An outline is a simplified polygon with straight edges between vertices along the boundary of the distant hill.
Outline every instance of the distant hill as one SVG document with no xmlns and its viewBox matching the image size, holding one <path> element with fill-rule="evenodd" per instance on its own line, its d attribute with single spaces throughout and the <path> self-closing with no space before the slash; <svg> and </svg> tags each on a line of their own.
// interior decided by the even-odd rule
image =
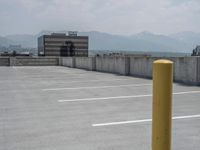
<svg viewBox="0 0 200 150">
<path fill-rule="evenodd" d="M 158 35 L 151 33 L 147 32 L 143 32 L 129 36 L 113 35 L 105 33 L 95 32 L 83 32 L 85 33 L 80 33 L 78 34 L 84 35 L 88 35 L 90 38 L 90 49 L 99 50 L 119 50 L 138 51 L 158 51 L 163 52 L 161 51 L 170 52 L 190 52 L 193 47 L 187 43 L 177 40 L 177 39 L 162 35 Z"/>
<path fill-rule="evenodd" d="M 7 47 L 11 44 L 14 44 L 15 42 L 11 40 L 4 37 L 0 36 L 0 47 Z"/>
<path fill-rule="evenodd" d="M 23 46 L 21 47 L 35 48 L 37 45 L 37 36 L 35 35 L 21 34 L 23 35 L 18 34 L 20 35 L 9 35 L 5 37 L 7 39 L 11 41 L 14 41 L 15 44 L 19 44 Z"/>
<path fill-rule="evenodd" d="M 200 33 L 188 32 L 184 32 L 172 34 L 167 36 L 165 35 L 161 35 L 155 34 L 148 32 L 143 32 L 129 36 L 116 35 L 105 33 L 94 31 L 90 31 L 92 32 L 80 32 L 77 34 L 81 35 L 85 35 L 89 36 L 89 49 L 92 50 L 104 50 L 137 51 L 148 51 L 169 52 L 188 52 L 190 53 L 195 46 L 199 44 L 200 44 Z M 45 30 L 47 31 L 42 31 L 39 33 L 35 35 L 9 35 L 4 37 L 0 37 L 0 46 L 7 46 L 11 44 L 21 44 L 23 48 L 24 47 L 35 48 L 37 47 L 37 38 L 42 35 L 45 34 L 50 34 L 53 32 L 51 31 Z M 61 32 L 66 32 L 67 34 L 67 31 L 58 31 Z"/>
<path fill-rule="evenodd" d="M 177 40 L 182 42 L 185 43 L 186 43 L 194 48 L 197 46 L 195 45 L 200 45 L 200 33 L 196 33 L 188 31 L 184 31 L 186 32 L 181 32 L 169 35 L 169 37 L 170 37 Z"/>
</svg>

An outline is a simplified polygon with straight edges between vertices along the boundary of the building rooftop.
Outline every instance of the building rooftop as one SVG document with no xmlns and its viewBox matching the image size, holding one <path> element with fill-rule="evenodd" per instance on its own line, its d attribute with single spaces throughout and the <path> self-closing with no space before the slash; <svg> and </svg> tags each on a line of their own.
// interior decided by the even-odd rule
<svg viewBox="0 0 200 150">
<path fill-rule="evenodd" d="M 152 82 L 151 80 L 105 73 L 95 72 L 64 67 L 54 67 L 0 67 L 0 112 L 0 150 L 10 150 L 17 149 L 42 150 L 46 149 L 51 150 L 90 150 L 108 149 L 121 150 L 146 150 L 151 149 L 151 122 L 145 119 L 151 119 L 152 107 Z M 199 101 L 200 92 L 195 93 L 191 91 L 200 91 L 199 86 L 186 86 L 179 84 L 174 84 L 173 116 L 182 117 L 182 119 L 175 119 L 173 122 L 173 150 L 198 150 L 200 146 L 200 130 L 199 126 L 200 122 L 200 108 L 200 99 Z"/>
</svg>

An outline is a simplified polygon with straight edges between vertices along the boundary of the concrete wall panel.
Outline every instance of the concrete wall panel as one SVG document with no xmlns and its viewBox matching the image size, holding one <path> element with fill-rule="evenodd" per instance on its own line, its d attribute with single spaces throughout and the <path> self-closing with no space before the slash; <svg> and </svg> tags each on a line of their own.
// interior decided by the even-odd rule
<svg viewBox="0 0 200 150">
<path fill-rule="evenodd" d="M 171 59 L 174 63 L 174 80 L 177 81 L 191 84 L 195 84 L 197 81 L 197 58 L 195 57 L 177 57 L 175 58 L 171 58 Z"/>
<path fill-rule="evenodd" d="M 197 84 L 200 85 L 200 57 L 197 57 Z"/>
<path fill-rule="evenodd" d="M 53 66 L 58 65 L 58 63 L 59 59 L 57 58 L 51 58 L 45 57 L 47 58 L 42 57 L 36 58 L 31 58 L 22 57 L 18 58 L 10 58 L 12 59 L 12 63 L 14 63 L 10 65 L 17 66 Z"/>
<path fill-rule="evenodd" d="M 62 66 L 73 67 L 71 68 L 75 67 L 75 58 L 73 57 L 61 57 L 63 58 L 59 58 L 61 59 L 60 62 L 62 65 Z"/>
<path fill-rule="evenodd" d="M 10 62 L 9 57 L 7 57 L 1 58 L 0 56 L 0 66 L 9 66 L 10 64 Z"/>
<path fill-rule="evenodd" d="M 142 77 L 152 78 L 152 72 L 153 66 L 153 62 L 159 58 L 145 57 L 131 57 L 130 60 L 130 75 Z"/>
<path fill-rule="evenodd" d="M 174 80 L 180 82 L 188 84 L 197 84 L 197 81 L 199 77 L 199 72 L 197 68 L 200 68 L 196 66 L 198 65 L 197 57 L 168 57 L 170 58 L 165 58 L 163 59 L 168 59 L 174 62 Z M 162 58 L 154 57 L 133 57 L 131 58 L 130 59 L 130 75 L 142 77 L 152 78 L 153 64 L 154 61 Z"/>
<path fill-rule="evenodd" d="M 99 71 L 105 72 L 114 73 L 125 75 L 128 75 L 129 73 L 129 58 L 123 57 L 96 57 L 96 70 Z"/>
<path fill-rule="evenodd" d="M 91 70 L 96 70 L 96 59 L 93 57 L 76 57 L 75 60 L 75 67 L 77 68 Z"/>
</svg>

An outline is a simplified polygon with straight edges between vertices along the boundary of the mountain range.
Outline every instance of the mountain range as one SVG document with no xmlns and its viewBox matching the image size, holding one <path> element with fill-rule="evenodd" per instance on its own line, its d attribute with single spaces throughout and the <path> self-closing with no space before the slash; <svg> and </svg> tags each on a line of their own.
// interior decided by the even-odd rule
<svg viewBox="0 0 200 150">
<path fill-rule="evenodd" d="M 79 32 L 78 35 L 84 35 L 89 36 L 89 49 L 92 50 L 102 50 L 133 51 L 144 51 L 149 52 L 147 51 L 164 52 L 185 52 L 189 53 L 199 44 L 200 46 L 200 33 L 189 32 L 189 31 L 185 32 L 181 32 L 168 35 L 155 34 L 147 31 L 142 32 L 128 36 L 110 34 L 96 31 L 91 31 L 89 32 Z M 26 34 L 10 35 L 4 36 L 0 36 L 0 47 L 7 47 L 10 45 L 17 44 L 21 44 L 23 48 L 24 47 L 31 48 L 36 48 L 37 46 L 37 38 L 42 35 L 46 34 L 50 34 L 54 31 L 41 31 L 41 32 L 35 35 Z M 67 33 L 67 31 L 60 31 L 58 32 L 63 32 Z"/>
</svg>

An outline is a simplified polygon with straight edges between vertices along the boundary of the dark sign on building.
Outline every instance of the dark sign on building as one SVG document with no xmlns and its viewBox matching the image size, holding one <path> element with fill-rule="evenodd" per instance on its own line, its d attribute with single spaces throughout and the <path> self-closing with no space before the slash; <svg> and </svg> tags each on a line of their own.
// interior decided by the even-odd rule
<svg viewBox="0 0 200 150">
<path fill-rule="evenodd" d="M 69 32 L 69 35 L 64 34 L 60 33 L 53 33 L 50 35 L 44 35 L 39 37 L 38 40 L 38 55 L 41 56 L 86 56 L 87 58 L 88 54 L 88 36 L 77 36 L 77 32 Z"/>
</svg>

